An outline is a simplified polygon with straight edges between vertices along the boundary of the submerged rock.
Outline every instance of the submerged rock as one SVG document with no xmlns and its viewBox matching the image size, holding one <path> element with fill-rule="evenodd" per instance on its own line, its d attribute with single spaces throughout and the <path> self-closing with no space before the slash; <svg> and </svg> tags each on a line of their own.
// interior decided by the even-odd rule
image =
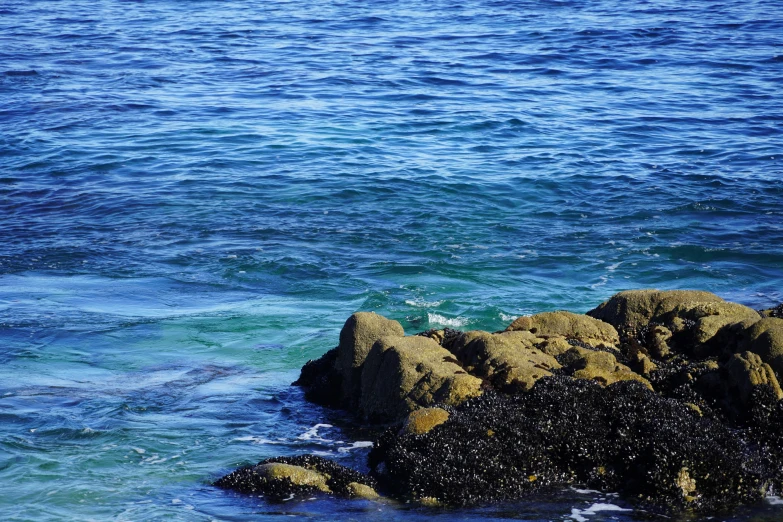
<svg viewBox="0 0 783 522">
<path fill-rule="evenodd" d="M 294 457 L 283 457 L 267 459 L 254 466 L 243 467 L 217 480 L 213 485 L 225 489 L 229 489 L 248 494 L 260 494 L 273 501 L 277 501 L 317 494 L 327 494 L 345 497 L 374 498 L 378 496 L 375 492 L 376 482 L 373 478 L 318 456 L 306 455 Z"/>
<path fill-rule="evenodd" d="M 654 510 L 708 513 L 759 500 L 767 493 L 783 491 L 783 399 L 780 380 L 783 369 L 783 321 L 774 309 L 760 313 L 707 292 L 636 290 L 619 293 L 584 315 L 560 311 L 520 317 L 503 332 L 433 330 L 406 337 L 400 324 L 372 313 L 356 313 L 344 324 L 338 347 L 304 366 L 298 381 L 311 401 L 352 410 L 361 420 L 392 425 L 375 443 L 370 458 L 373 479 L 315 457 L 272 459 L 223 477 L 217 485 L 275 497 L 314 493 L 373 499 L 376 487 L 394 496 L 430 505 L 464 505 L 514 499 L 532 491 L 578 485 L 622 493 L 627 499 Z"/>
</svg>

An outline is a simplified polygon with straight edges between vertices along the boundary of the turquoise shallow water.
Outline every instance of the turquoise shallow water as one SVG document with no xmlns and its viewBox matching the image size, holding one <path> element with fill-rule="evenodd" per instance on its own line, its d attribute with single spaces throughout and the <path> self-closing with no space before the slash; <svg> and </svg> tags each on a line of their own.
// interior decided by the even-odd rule
<svg viewBox="0 0 783 522">
<path fill-rule="evenodd" d="M 586 311 L 618 290 L 643 287 L 704 289 L 760 309 L 783 302 L 783 2 L 499 1 L 369 3 L 350 1 L 7 1 L 0 5 L 0 484 L 0 518 L 11 520 L 246 520 L 293 515 L 324 519 L 398 519 L 637 520 L 643 512 L 588 510 L 593 503 L 627 507 L 621 500 L 575 491 L 514 505 L 459 512 L 422 510 L 404 506 L 318 501 L 273 505 L 216 491 L 208 482 L 235 466 L 274 455 L 319 452 L 361 467 L 371 433 L 342 415 L 307 404 L 291 383 L 303 363 L 335 345 L 342 322 L 355 310 L 374 310 L 400 320 L 410 333 L 435 326 L 498 329 L 520 314 L 555 309 Z M 764 504 L 725 519 L 779 520 L 782 508 Z"/>
</svg>

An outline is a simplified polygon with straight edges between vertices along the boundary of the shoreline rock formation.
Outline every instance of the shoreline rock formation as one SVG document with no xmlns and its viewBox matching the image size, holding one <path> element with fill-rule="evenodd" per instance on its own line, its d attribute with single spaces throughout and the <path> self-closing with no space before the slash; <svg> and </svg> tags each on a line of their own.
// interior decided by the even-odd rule
<svg viewBox="0 0 783 522">
<path fill-rule="evenodd" d="M 258 491 L 273 499 L 284 492 L 288 495 L 319 493 L 371 498 L 377 490 L 397 498 L 436 504 L 461 506 L 519 499 L 526 493 L 577 485 L 619 493 L 635 504 L 659 511 L 711 513 L 754 502 L 783 490 L 783 328 L 783 307 L 758 312 L 707 292 L 636 290 L 619 293 L 586 314 L 558 311 L 517 318 L 502 332 L 432 330 L 408 337 L 399 323 L 370 312 L 357 312 L 346 321 L 337 347 L 304 366 L 298 381 L 310 401 L 354 412 L 359 421 L 389 426 L 369 454 L 370 476 L 352 474 L 306 456 L 265 461 L 222 478 L 216 485 L 241 491 Z M 327 482 L 341 473 L 351 475 L 352 491 L 345 479 Z M 350 493 L 358 488 L 366 494 Z"/>
</svg>

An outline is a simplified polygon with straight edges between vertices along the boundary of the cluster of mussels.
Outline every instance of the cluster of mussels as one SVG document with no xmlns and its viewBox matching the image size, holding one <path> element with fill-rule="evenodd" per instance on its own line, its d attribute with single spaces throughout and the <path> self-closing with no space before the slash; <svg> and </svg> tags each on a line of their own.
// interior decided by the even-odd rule
<svg viewBox="0 0 783 522">
<path fill-rule="evenodd" d="M 310 401 L 353 411 L 361 421 L 389 425 L 369 453 L 370 476 L 312 456 L 272 459 L 232 472 L 215 483 L 221 487 L 264 494 L 271 499 L 316 493 L 375 499 L 377 490 L 389 496 L 431 504 L 460 506 L 519 499 L 527 493 L 580 485 L 616 493 L 649 510 L 712 513 L 755 502 L 783 490 L 783 392 L 778 381 L 783 372 L 783 308 L 757 311 L 706 292 L 639 290 L 619 293 L 584 315 L 561 311 L 520 317 L 503 332 L 433 330 L 406 337 L 401 324 L 372 313 L 356 313 L 345 323 L 338 346 L 303 367 L 299 381 Z"/>
</svg>

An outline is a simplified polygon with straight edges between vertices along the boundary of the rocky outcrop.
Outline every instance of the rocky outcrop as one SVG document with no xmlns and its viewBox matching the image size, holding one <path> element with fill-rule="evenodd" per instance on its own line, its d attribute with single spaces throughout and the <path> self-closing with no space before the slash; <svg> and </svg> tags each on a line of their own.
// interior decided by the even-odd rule
<svg viewBox="0 0 783 522">
<path fill-rule="evenodd" d="M 783 319 L 775 316 L 777 308 L 760 313 L 707 292 L 636 290 L 619 293 L 584 315 L 561 311 L 519 317 L 501 332 L 433 330 L 406 337 L 400 324 L 371 313 L 355 313 L 344 325 L 338 347 L 304 366 L 298 381 L 311 401 L 352 410 L 360 420 L 390 425 L 376 442 L 369 459 L 378 487 L 396 497 L 429 505 L 463 505 L 518 498 L 525 493 L 577 484 L 622 494 L 651 510 L 711 512 L 762 498 L 769 491 L 783 493 L 783 392 L 779 383 L 783 369 Z M 227 487 L 271 496 L 314 493 L 373 498 L 377 484 L 362 475 L 346 476 L 344 470 L 327 471 L 323 462 L 278 459 L 241 469 L 218 482 Z"/>
<path fill-rule="evenodd" d="M 677 307 L 685 303 L 725 302 L 722 298 L 708 292 L 684 290 L 662 291 L 649 289 L 651 290 L 631 290 L 618 293 L 610 299 L 587 313 L 587 315 L 608 323 L 612 325 L 625 337 L 632 337 L 641 332 L 643 328 L 656 319 L 668 314 Z"/>
<path fill-rule="evenodd" d="M 743 406 L 747 406 L 750 402 L 751 397 L 755 388 L 762 385 L 769 387 L 777 401 L 783 398 L 783 393 L 776 376 L 769 364 L 764 363 L 759 355 L 751 352 L 744 352 L 739 354 L 734 354 L 725 365 L 728 383 L 731 388 L 729 392 L 735 391 L 738 402 Z"/>
<path fill-rule="evenodd" d="M 758 311 L 760 315 L 765 318 L 770 317 L 783 318 L 783 302 L 775 307 L 768 309 Z"/>
</svg>

